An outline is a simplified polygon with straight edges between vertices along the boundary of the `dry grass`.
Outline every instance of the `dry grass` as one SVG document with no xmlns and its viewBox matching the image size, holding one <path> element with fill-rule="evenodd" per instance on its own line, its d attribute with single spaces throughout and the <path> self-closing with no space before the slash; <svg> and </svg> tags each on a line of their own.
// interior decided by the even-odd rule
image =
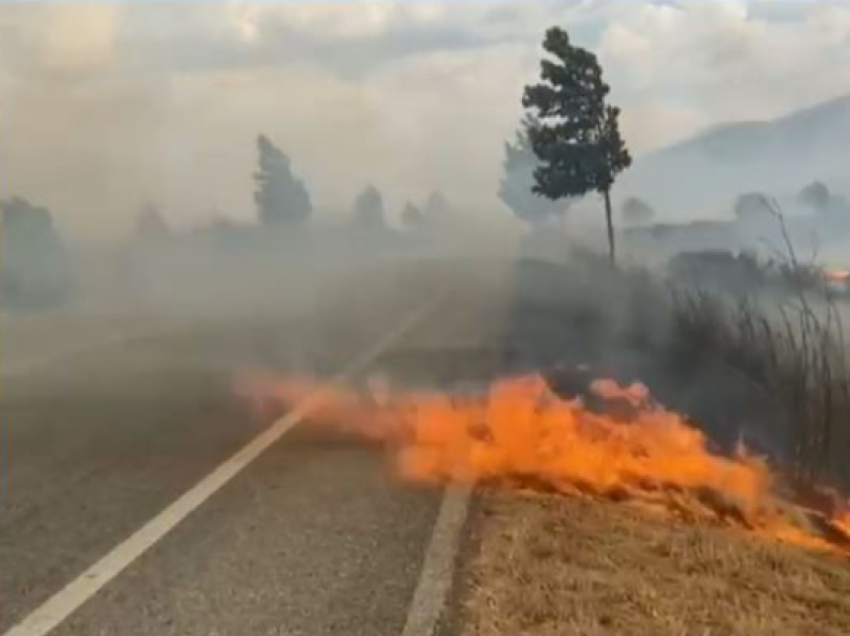
<svg viewBox="0 0 850 636">
<path fill-rule="evenodd" d="M 733 530 L 686 524 L 663 515 L 612 502 L 549 495 L 485 492 L 479 511 L 475 552 L 465 570 L 467 585 L 461 615 L 463 636 L 646 636 L 839 636 L 850 634 L 850 560 L 781 545 Z"/>
</svg>

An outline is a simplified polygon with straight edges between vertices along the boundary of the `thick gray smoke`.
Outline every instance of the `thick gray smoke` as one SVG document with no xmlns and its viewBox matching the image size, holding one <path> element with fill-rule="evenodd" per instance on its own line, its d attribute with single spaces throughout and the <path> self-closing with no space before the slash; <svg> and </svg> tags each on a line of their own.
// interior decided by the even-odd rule
<svg viewBox="0 0 850 636">
<path fill-rule="evenodd" d="M 622 115 L 623 133 L 637 161 L 613 187 L 622 262 L 664 267 L 678 252 L 755 251 L 762 259 L 791 241 L 802 256 L 817 252 L 833 266 L 850 231 L 846 150 L 841 142 L 850 135 L 850 67 L 845 62 L 850 10 L 835 3 L 781 8 L 735 0 L 722 3 L 371 3 L 352 5 L 205 3 L 168 6 L 157 3 L 89 5 L 3 3 L 0 9 L 0 150 L 4 171 L 3 305 L 9 354 L 24 358 L 46 344 L 43 337 L 13 337 L 33 312 L 61 317 L 40 332 L 73 345 L 80 332 L 63 326 L 79 320 L 94 325 L 200 326 L 219 319 L 246 326 L 292 314 L 305 322 L 367 306 L 357 320 L 379 324 L 384 311 L 370 282 L 395 270 L 452 266 L 437 278 L 469 280 L 493 265 L 515 262 L 515 239 L 530 236 L 515 278 L 506 282 L 512 334 L 529 349 L 508 353 L 534 366 L 593 357 L 603 373 L 634 368 L 627 375 L 651 375 L 646 356 L 620 336 L 669 337 L 668 316 L 643 315 L 640 292 L 611 279 L 591 259 L 570 262 L 578 270 L 564 286 L 556 282 L 567 251 L 605 244 L 601 204 L 592 198 L 555 205 L 535 200 L 535 210 L 524 210 L 527 200 L 505 176 L 505 160 L 529 181 L 520 143 L 504 156 L 521 120 L 520 95 L 540 62 L 540 40 L 545 28 L 558 23 L 580 44 L 596 51 Z M 787 237 L 781 232 L 767 200 L 776 200 L 786 217 Z M 413 278 L 403 277 L 407 298 L 421 296 Z M 36 229 L 15 220 L 22 209 L 29 209 Z"/>
</svg>

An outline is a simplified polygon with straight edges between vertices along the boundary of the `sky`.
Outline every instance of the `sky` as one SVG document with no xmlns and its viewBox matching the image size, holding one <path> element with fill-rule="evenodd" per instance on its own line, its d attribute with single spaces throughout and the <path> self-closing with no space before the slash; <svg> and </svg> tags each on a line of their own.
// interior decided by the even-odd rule
<svg viewBox="0 0 850 636">
<path fill-rule="evenodd" d="M 612 89 L 612 100 L 623 109 L 622 126 L 628 145 L 638 157 L 721 122 L 766 119 L 850 92 L 850 3 L 722 0 L 682 1 L 607 0 L 462 2 L 360 2 L 343 3 L 131 2 L 76 4 L 65 2 L 0 2 L 0 195 L 20 194 L 51 208 L 59 226 L 75 238 L 105 239 L 126 235 L 143 205 L 154 202 L 174 225 L 188 227 L 216 217 L 249 220 L 254 217 L 251 180 L 256 161 L 255 137 L 264 132 L 291 157 L 296 173 L 305 180 L 321 214 L 341 214 L 368 183 L 382 190 L 391 216 L 409 199 L 418 202 L 438 188 L 456 205 L 480 214 L 508 215 L 496 196 L 505 140 L 511 137 L 521 116 L 522 87 L 536 78 L 543 31 L 555 23 L 567 29 L 574 41 L 597 52 Z"/>
</svg>

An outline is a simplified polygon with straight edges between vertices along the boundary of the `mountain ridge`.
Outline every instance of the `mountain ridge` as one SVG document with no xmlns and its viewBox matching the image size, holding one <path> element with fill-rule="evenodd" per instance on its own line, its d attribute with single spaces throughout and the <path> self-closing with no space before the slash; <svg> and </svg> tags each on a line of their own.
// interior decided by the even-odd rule
<svg viewBox="0 0 850 636">
<path fill-rule="evenodd" d="M 736 196 L 746 191 L 762 191 L 778 196 L 792 194 L 814 180 L 823 180 L 834 189 L 848 191 L 850 184 L 850 148 L 846 140 L 850 139 L 850 92 L 786 114 L 771 120 L 724 123 L 637 159 L 633 168 L 623 175 L 621 193 L 625 196 L 638 196 L 645 199 L 664 216 L 670 218 L 692 218 L 696 216 L 727 214 Z"/>
</svg>

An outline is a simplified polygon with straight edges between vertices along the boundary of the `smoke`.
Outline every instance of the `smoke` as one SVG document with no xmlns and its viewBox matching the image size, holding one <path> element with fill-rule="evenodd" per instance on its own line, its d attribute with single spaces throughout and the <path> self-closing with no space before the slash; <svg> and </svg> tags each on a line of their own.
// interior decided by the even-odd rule
<svg viewBox="0 0 850 636">
<path fill-rule="evenodd" d="M 520 118 L 520 93 L 538 70 L 541 34 L 548 25 L 563 24 L 577 42 L 597 50 L 623 116 L 627 142 L 637 155 L 724 120 L 773 116 L 835 95 L 850 79 L 844 59 L 850 19 L 847 7 L 826 4 L 782 10 L 752 3 L 599 3 L 576 3 L 260 5 L 223 3 L 86 5 L 5 3 L 0 6 L 0 153 L 4 167 L 3 198 L 16 193 L 49 210 L 65 238 L 102 241 L 100 247 L 76 251 L 76 302 L 99 307 L 98 311 L 205 317 L 275 313 L 290 305 L 309 317 L 355 278 L 384 260 L 464 254 L 474 243 L 486 252 L 490 233 L 517 233 L 510 214 L 497 198 L 504 140 L 512 138 Z M 534 298 L 549 283 L 517 266 L 514 328 L 532 334 L 525 343 L 544 362 L 569 349 L 598 345 L 596 361 L 645 373 L 642 355 L 625 350 L 616 336 L 633 325 L 643 303 L 593 272 L 573 288 L 555 286 Z M 778 162 L 799 172 L 794 135 L 774 160 L 769 143 L 745 170 L 736 161 L 765 128 L 732 128 L 732 153 L 720 143 L 720 159 L 685 161 L 675 151 L 653 171 L 662 191 L 680 194 L 677 216 L 730 216 L 735 192 L 703 212 L 701 189 L 716 190 L 708 165 L 718 164 L 745 182 L 754 174 L 788 175 L 775 169 Z M 280 146 L 309 190 L 316 209 L 308 227 L 287 237 L 266 237 L 256 222 L 252 175 L 256 167 L 255 138 L 262 132 Z M 391 231 L 407 200 L 421 206 L 434 189 L 445 193 L 453 208 L 452 228 L 461 243 L 424 247 L 407 235 L 356 244 L 343 232 L 354 198 L 368 183 L 380 190 Z M 175 235 L 143 246 L 131 234 L 137 214 L 149 202 L 155 203 Z M 570 240 L 603 230 L 599 205 L 591 198 L 570 207 Z M 592 338 L 560 321 L 576 317 L 574 298 L 587 299 L 595 312 L 582 328 L 601 329 Z M 525 308 L 528 298 L 554 307 L 542 328 Z M 633 174 L 640 174 L 642 160 L 616 185 L 615 196 L 625 198 Z M 562 252 L 561 227 L 542 229 L 554 252 Z M 669 325 L 643 316 L 663 337 Z M 670 164 L 685 172 L 671 178 Z M 806 91 L 796 86 L 806 76 Z"/>
<path fill-rule="evenodd" d="M 484 5 L 413 4 L 291 5 L 204 3 L 195 5 L 131 4 L 127 5 L 7 4 L 1 8 L 0 154 L 6 167 L 3 190 L 40 201 L 56 211 L 58 226 L 79 238 L 113 238 L 126 232 L 143 202 L 155 199 L 174 225 L 191 226 L 217 212 L 233 220 L 251 217 L 252 139 L 262 131 L 279 142 L 315 188 L 319 208 L 336 209 L 348 204 L 367 182 L 377 184 L 393 209 L 438 187 L 466 208 L 490 215 L 502 208 L 496 196 L 503 140 L 510 138 L 518 121 L 520 88 L 534 75 L 542 30 L 554 23 L 565 25 L 577 41 L 598 51 L 623 114 L 627 140 L 636 153 L 658 147 L 717 121 L 770 117 L 835 95 L 848 81 L 842 59 L 849 21 L 846 8 L 826 4 L 782 10 L 751 3 L 556 3 Z M 804 78 L 806 91 L 793 89 Z"/>
</svg>

